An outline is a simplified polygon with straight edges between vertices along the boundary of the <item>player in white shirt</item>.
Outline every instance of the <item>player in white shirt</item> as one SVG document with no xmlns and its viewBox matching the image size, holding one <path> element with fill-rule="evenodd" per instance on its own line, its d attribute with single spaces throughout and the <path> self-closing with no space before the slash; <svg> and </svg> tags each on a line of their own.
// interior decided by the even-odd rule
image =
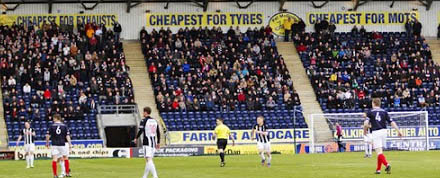
<svg viewBox="0 0 440 178">
<path fill-rule="evenodd" d="M 26 153 L 26 157 L 27 167 L 25 168 L 34 168 L 34 159 L 35 145 L 34 140 L 35 142 L 35 136 L 36 134 L 34 130 L 30 126 L 30 124 L 27 120 L 25 123 L 25 127 L 20 133 L 20 135 L 17 140 L 16 145 L 18 147 L 19 143 L 23 137 L 24 139 L 24 148 Z"/>
<path fill-rule="evenodd" d="M 134 143 L 137 144 L 137 138 L 139 138 L 142 134 L 143 136 L 143 149 L 144 157 L 146 160 L 146 164 L 144 173 L 143 178 L 147 178 L 149 174 L 150 170 L 154 178 L 158 178 L 155 166 L 153 162 L 153 159 L 155 151 L 160 148 L 160 131 L 158 123 L 156 120 L 150 117 L 151 112 L 151 108 L 149 107 L 145 107 L 143 113 L 144 118 L 141 122 L 139 128 L 139 130 L 134 140 Z"/>
<path fill-rule="evenodd" d="M 270 167 L 271 165 L 271 152 L 270 139 L 269 139 L 267 127 L 264 122 L 264 118 L 263 116 L 259 116 L 258 118 L 257 116 L 257 124 L 255 124 L 252 130 L 252 140 L 257 139 L 257 147 L 260 155 L 262 159 L 261 163 L 263 167 L 267 161 L 267 166 Z M 265 155 L 267 156 L 267 160 L 266 159 Z"/>
</svg>

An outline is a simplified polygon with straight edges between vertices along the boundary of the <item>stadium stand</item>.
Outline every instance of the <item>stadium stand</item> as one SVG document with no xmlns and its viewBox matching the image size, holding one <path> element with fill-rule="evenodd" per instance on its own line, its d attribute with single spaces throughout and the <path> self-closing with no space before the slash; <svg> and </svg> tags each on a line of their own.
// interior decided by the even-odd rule
<svg viewBox="0 0 440 178">
<path fill-rule="evenodd" d="M 78 24 L 78 28 L 74 31 L 73 26 L 58 26 L 53 23 L 45 23 L 41 27 L 12 25 L 13 26 L 0 26 L 0 54 L 1 60 L 0 67 L 1 71 L 4 111 L 9 140 L 15 140 L 19 135 L 19 131 L 23 126 L 23 121 L 30 120 L 36 131 L 36 140 L 43 140 L 48 127 L 52 122 L 52 114 L 60 113 L 71 130 L 72 139 L 98 139 L 99 137 L 96 121 L 97 105 L 102 104 L 129 104 L 134 102 L 131 80 L 128 76 L 129 67 L 125 65 L 125 59 L 121 43 L 115 41 L 114 33 L 105 27 L 94 24 Z"/>
<path fill-rule="evenodd" d="M 440 86 L 439 65 L 434 63 L 430 48 L 423 37 L 403 32 L 366 32 L 364 28 L 358 31 L 338 33 L 307 33 L 297 34 L 294 39 L 294 43 L 310 78 L 318 99 L 324 112 L 329 113 L 347 113 L 362 112 L 366 109 L 371 107 L 371 97 L 382 97 L 382 106 L 389 111 L 413 111 L 428 110 L 431 125 L 440 125 Z"/>
<path fill-rule="evenodd" d="M 215 118 L 223 117 L 231 129 L 248 129 L 252 127 L 256 116 L 261 115 L 266 117 L 268 126 L 272 128 L 294 128 L 292 116 L 296 114 L 297 118 L 296 127 L 303 128 L 308 127 L 300 110 L 300 100 L 292 85 L 292 80 L 282 58 L 277 51 L 276 45 L 269 27 L 258 29 L 248 29 L 244 34 L 238 29 L 231 28 L 225 33 L 219 28 L 180 29 L 175 35 L 168 29 L 153 30 L 149 34 L 144 28 L 140 33 L 142 49 L 148 68 L 156 97 L 156 102 L 161 115 L 169 130 L 209 130 L 215 128 Z"/>
</svg>

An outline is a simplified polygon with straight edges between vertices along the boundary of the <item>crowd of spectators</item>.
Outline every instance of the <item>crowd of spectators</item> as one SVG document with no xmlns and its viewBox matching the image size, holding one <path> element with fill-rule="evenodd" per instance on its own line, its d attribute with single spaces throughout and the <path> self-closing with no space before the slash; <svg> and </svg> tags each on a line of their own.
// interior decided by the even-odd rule
<svg viewBox="0 0 440 178">
<path fill-rule="evenodd" d="M 440 106 L 440 66 L 433 62 L 431 51 L 424 38 L 416 34 L 411 34 L 396 32 L 366 32 L 364 28 L 359 29 L 355 28 L 352 32 L 344 33 L 304 33 L 296 35 L 294 42 L 313 85 L 315 91 L 323 109 L 338 109 L 369 108 L 372 97 L 381 97 L 384 107 L 415 107 Z"/>
<path fill-rule="evenodd" d="M 271 27 L 248 29 L 243 34 L 239 28 L 231 28 L 224 33 L 221 28 L 180 28 L 177 33 L 172 33 L 170 29 L 154 29 L 149 32 L 142 28 L 140 35 L 142 46 L 142 51 L 145 57 L 156 97 L 158 108 L 161 112 L 174 111 L 211 111 L 238 110 L 288 109 L 300 104 L 299 98 L 293 87 L 291 78 L 285 64 L 282 56 L 278 54 Z"/>
<path fill-rule="evenodd" d="M 94 23 L 78 24 L 76 29 L 71 25 L 58 25 L 52 22 L 44 22 L 41 26 L 12 24 L 12 26 L 0 25 L 0 65 L 1 85 L 3 93 L 4 115 L 11 116 L 13 121 L 24 120 L 51 120 L 54 113 L 59 113 L 67 120 L 78 120 L 83 119 L 83 114 L 96 110 L 98 104 L 125 104 L 134 103 L 134 99 L 131 81 L 128 76 L 129 68 L 126 64 L 122 46 L 111 29 L 107 29 L 104 25 L 98 25 Z"/>
</svg>

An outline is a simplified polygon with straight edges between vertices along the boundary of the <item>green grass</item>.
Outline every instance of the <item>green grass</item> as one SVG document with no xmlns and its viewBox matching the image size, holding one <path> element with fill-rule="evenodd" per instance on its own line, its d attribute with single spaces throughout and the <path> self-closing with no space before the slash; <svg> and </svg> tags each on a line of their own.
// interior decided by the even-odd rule
<svg viewBox="0 0 440 178">
<path fill-rule="evenodd" d="M 373 174 L 376 164 L 376 158 L 363 159 L 363 153 L 339 153 L 323 154 L 301 155 L 273 155 L 272 168 L 261 167 L 259 163 L 260 159 L 257 155 L 227 156 L 226 158 L 227 166 L 221 169 L 218 164 L 219 158 L 215 156 L 183 157 L 163 158 L 155 158 L 155 163 L 160 178 L 298 178 L 359 178 L 363 177 L 410 178 L 440 177 L 440 151 L 431 151 L 429 152 L 386 152 L 387 160 L 392 164 L 392 175 L 383 174 L 378 176 Z M 144 160 L 139 158 L 133 159 L 118 159 L 77 159 L 71 160 L 71 165 L 73 177 L 84 178 L 141 178 L 144 170 Z M 0 161 L 0 178 L 52 178 L 50 160 L 35 160 L 35 169 L 25 169 L 25 161 Z"/>
</svg>

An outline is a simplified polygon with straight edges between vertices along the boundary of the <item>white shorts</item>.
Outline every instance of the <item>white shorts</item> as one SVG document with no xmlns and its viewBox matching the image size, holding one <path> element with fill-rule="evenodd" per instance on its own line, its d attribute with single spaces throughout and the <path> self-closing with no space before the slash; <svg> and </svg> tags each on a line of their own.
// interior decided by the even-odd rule
<svg viewBox="0 0 440 178">
<path fill-rule="evenodd" d="M 257 142 L 257 147 L 259 151 L 261 151 L 270 152 L 271 150 L 270 142 L 267 143 Z"/>
<path fill-rule="evenodd" d="M 52 152 L 51 150 L 52 156 L 55 156 L 59 158 L 63 156 L 67 156 L 69 151 L 68 146 L 66 149 L 66 146 L 52 146 Z"/>
<path fill-rule="evenodd" d="M 384 148 L 386 146 L 387 130 L 388 129 L 380 129 L 382 130 L 377 130 L 372 132 L 373 146 L 374 149 L 380 148 Z"/>
<path fill-rule="evenodd" d="M 70 152 L 69 150 L 70 150 L 69 144 L 67 142 L 65 145 L 65 149 L 68 151 L 66 153 L 68 154 L 64 155 L 62 156 L 69 156 Z"/>
<path fill-rule="evenodd" d="M 151 147 L 151 146 L 143 146 L 144 159 L 145 158 L 153 158 L 154 156 L 155 150 L 156 149 Z"/>
<path fill-rule="evenodd" d="M 35 152 L 35 144 L 25 144 L 24 147 L 25 152 Z"/>
<path fill-rule="evenodd" d="M 371 143 L 372 143 L 372 134 L 370 133 L 366 134 L 368 135 L 364 135 L 364 142 Z"/>
</svg>

